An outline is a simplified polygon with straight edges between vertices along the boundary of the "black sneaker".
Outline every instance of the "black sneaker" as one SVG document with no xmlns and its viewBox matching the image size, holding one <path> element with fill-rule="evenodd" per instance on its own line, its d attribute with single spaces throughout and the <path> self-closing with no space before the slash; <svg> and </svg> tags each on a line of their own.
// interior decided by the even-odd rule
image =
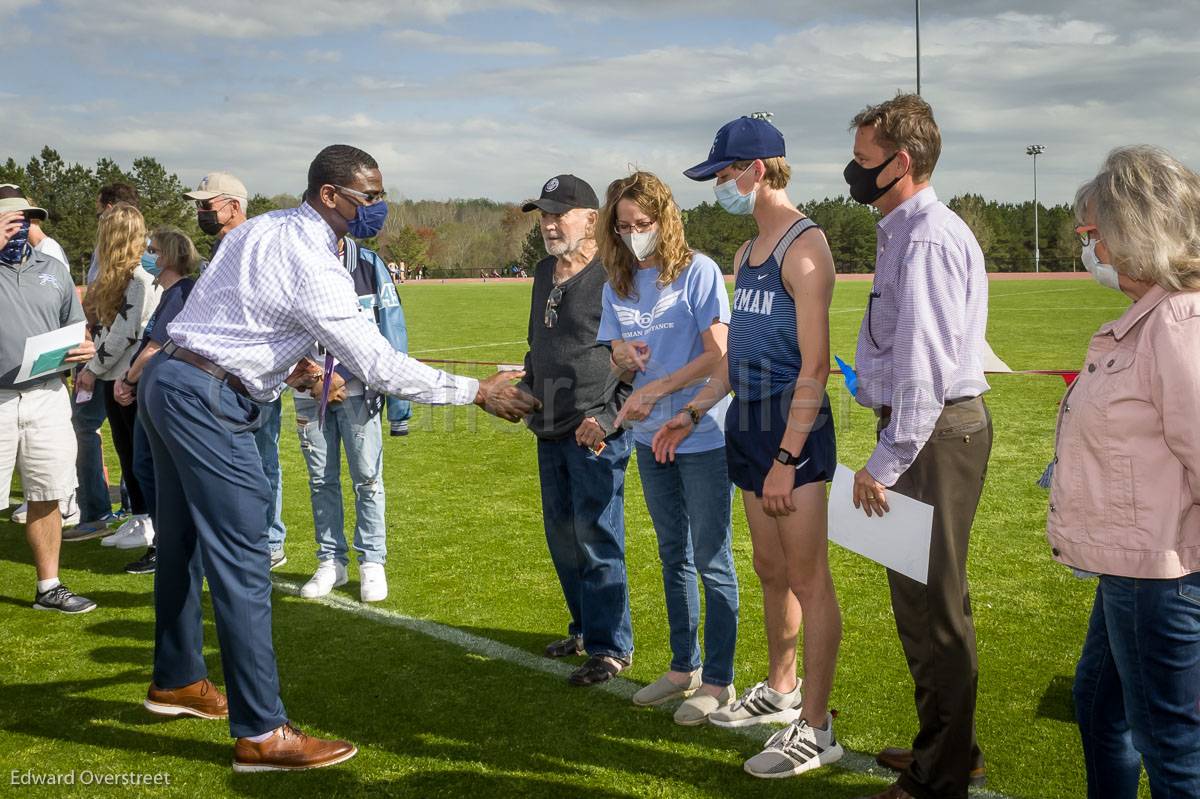
<svg viewBox="0 0 1200 799">
<path fill-rule="evenodd" d="M 125 566 L 125 572 L 132 574 L 152 574 L 155 572 L 157 559 L 156 554 L 156 548 L 151 545 L 146 551 L 142 558 Z"/>
<path fill-rule="evenodd" d="M 75 594 L 62 583 L 47 591 L 36 594 L 33 608 L 39 610 L 53 610 L 68 614 L 79 614 L 89 612 L 97 607 L 97 603 L 89 599 Z"/>
<path fill-rule="evenodd" d="M 274 570 L 286 564 L 287 562 L 287 558 L 283 549 L 270 550 L 270 570 Z"/>
<path fill-rule="evenodd" d="M 582 636 L 570 636 L 570 637 L 554 642 L 546 646 L 544 652 L 544 656 L 552 658 L 560 658 L 564 657 L 585 655 L 586 651 L 583 644 Z"/>
</svg>

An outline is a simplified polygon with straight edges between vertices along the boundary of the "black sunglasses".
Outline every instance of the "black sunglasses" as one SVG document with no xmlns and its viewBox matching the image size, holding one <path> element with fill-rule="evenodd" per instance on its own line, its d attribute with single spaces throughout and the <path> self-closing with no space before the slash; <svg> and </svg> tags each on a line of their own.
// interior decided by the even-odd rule
<svg viewBox="0 0 1200 799">
<path fill-rule="evenodd" d="M 561 301 L 563 296 L 563 292 L 561 286 L 555 286 L 550 293 L 547 302 L 544 317 L 544 323 L 546 328 L 552 328 L 556 325 L 558 318 L 557 308 Z"/>
</svg>

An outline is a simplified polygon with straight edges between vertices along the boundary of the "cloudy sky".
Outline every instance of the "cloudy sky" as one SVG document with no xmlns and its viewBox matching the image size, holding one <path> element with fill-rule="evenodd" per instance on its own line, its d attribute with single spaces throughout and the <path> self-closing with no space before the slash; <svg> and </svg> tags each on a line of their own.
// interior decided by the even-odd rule
<svg viewBox="0 0 1200 799">
<path fill-rule="evenodd" d="M 189 184 L 216 168 L 241 175 L 252 193 L 299 192 L 310 158 L 325 144 L 344 141 L 366 149 L 380 161 L 390 193 L 411 198 L 487 197 L 512 201 L 536 194 L 545 177 L 575 171 L 598 189 L 634 165 L 666 176 L 685 207 L 711 197 L 711 184 L 692 184 L 679 172 L 703 158 L 719 125 L 746 112 L 769 110 L 786 138 L 796 200 L 844 193 L 841 171 L 849 156 L 848 120 L 863 106 L 915 87 L 913 3 L 884 0 L 653 0 L 354 0 L 209 0 L 202 2 L 123 0 L 0 0 L 6 57 L 0 156 L 25 160 L 48 143 L 69 160 L 90 163 L 106 155 L 127 166 L 137 155 L 152 154 Z M 1039 195 L 1044 203 L 1067 202 L 1112 146 L 1143 141 L 1165 146 L 1196 169 L 1200 164 L 1200 0 L 1141 2 L 1134 0 L 926 0 L 922 4 L 922 90 L 939 120 L 945 146 L 933 183 L 944 197 L 969 191 L 1004 200 L 1025 200 L 1032 192 L 1031 142 L 1047 147 L 1039 162 Z"/>
</svg>

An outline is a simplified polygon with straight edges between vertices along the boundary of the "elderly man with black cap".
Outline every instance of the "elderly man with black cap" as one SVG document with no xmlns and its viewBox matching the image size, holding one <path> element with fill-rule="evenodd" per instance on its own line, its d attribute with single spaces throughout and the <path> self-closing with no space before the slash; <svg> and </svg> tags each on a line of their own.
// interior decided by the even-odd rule
<svg viewBox="0 0 1200 799">
<path fill-rule="evenodd" d="M 631 665 L 633 646 L 624 551 L 624 477 L 632 449 L 631 434 L 613 424 L 620 405 L 631 389 L 614 375 L 609 347 L 597 342 L 605 274 L 594 235 L 599 203 L 592 186 L 574 175 L 562 174 L 547 180 L 538 199 L 525 203 L 523 211 L 539 210 L 541 231 L 548 254 L 535 268 L 523 381 L 511 391 L 524 391 L 539 400 L 542 406 L 525 420 L 537 438 L 544 526 L 548 545 L 571 616 L 566 638 L 549 645 L 544 652 L 549 658 L 589 654 L 589 659 L 568 677 L 571 684 L 584 686 L 607 681 Z"/>
<path fill-rule="evenodd" d="M 19 467 L 27 505 L 26 530 L 38 577 L 34 608 L 72 614 L 89 612 L 97 603 L 71 592 L 57 577 L 62 528 L 59 502 L 70 497 L 76 486 L 75 464 L 76 442 L 71 423 L 71 401 L 59 367 L 37 372 L 36 364 L 29 378 L 20 374 L 26 339 L 85 320 L 67 265 L 29 245 L 31 219 L 46 219 L 46 210 L 33 206 L 14 185 L 0 185 L 0 313 L 6 321 L 6 334 L 0 338 L 0 484 L 8 486 L 14 467 Z M 96 352 L 91 340 L 84 340 L 63 355 L 62 364 L 88 362 Z"/>
</svg>

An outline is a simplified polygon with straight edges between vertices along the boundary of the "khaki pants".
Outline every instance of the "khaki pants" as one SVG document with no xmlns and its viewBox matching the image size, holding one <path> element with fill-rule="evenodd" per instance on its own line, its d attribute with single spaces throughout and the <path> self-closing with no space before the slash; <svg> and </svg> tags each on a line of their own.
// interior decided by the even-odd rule
<svg viewBox="0 0 1200 799">
<path fill-rule="evenodd" d="M 888 576 L 897 629 L 914 682 L 919 731 L 913 743 L 914 763 L 899 779 L 901 787 L 919 799 L 960 799 L 967 796 L 970 770 L 984 764 L 976 738 L 974 719 L 978 678 L 978 663 L 966 568 L 970 532 L 983 487 L 992 441 L 991 417 L 982 397 L 945 406 L 930 438 L 911 467 L 900 478 L 892 490 L 934 506 L 928 581 L 927 586 L 889 569 Z M 881 430 L 888 422 L 886 410 L 880 420 Z"/>
</svg>

